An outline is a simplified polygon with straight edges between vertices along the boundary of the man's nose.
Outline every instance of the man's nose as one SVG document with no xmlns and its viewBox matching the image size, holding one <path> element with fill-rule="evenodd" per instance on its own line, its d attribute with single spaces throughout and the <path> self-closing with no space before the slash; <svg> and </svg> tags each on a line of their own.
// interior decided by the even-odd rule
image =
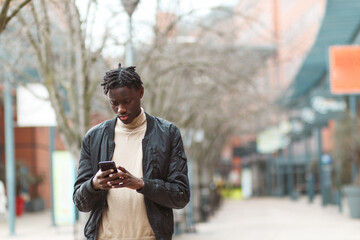
<svg viewBox="0 0 360 240">
<path fill-rule="evenodd" d="M 126 108 L 122 105 L 121 104 L 119 105 L 117 110 L 118 114 L 122 114 L 126 113 Z"/>
</svg>

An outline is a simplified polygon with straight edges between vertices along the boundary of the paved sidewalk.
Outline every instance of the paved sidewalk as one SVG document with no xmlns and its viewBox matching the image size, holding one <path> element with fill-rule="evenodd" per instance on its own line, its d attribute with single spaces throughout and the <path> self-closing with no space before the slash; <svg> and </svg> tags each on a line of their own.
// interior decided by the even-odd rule
<svg viewBox="0 0 360 240">
<path fill-rule="evenodd" d="M 174 237 L 173 240 L 263 240 L 354 240 L 360 240 L 360 219 L 351 219 L 346 208 L 342 214 L 338 212 L 337 207 L 333 206 L 322 207 L 318 201 L 311 204 L 310 205 L 304 197 L 297 201 L 293 201 L 288 198 L 256 198 L 248 200 L 225 200 L 218 212 L 205 223 L 198 223 L 196 226 L 196 233 L 184 234 Z M 4 219 L 0 219 L 0 240 L 74 240 L 74 230 L 72 226 L 63 226 L 53 227 L 51 224 L 51 216 L 50 211 L 46 211 L 39 213 L 28 213 L 16 219 L 16 236 L 9 236 L 9 231 L 7 223 Z"/>
<path fill-rule="evenodd" d="M 303 198 L 297 201 L 293 201 L 288 198 L 258 198 L 256 199 L 238 201 L 232 200 L 226 200 L 219 211 L 206 223 L 200 223 L 196 225 L 197 233 L 185 234 L 175 237 L 174 240 L 219 240 L 223 239 L 232 240 L 332 240 L 360 240 L 360 219 L 351 219 L 346 208 L 342 214 L 335 205 L 322 207 L 318 201 L 310 204 Z"/>
<path fill-rule="evenodd" d="M 15 236 L 10 236 L 10 231 L 7 222 L 3 219 L 0 220 L 0 240 L 74 240 L 74 228 L 72 225 L 64 226 L 52 226 L 51 213 L 50 209 L 42 212 L 30 213 L 26 213 L 22 216 L 16 218 L 15 225 Z"/>
</svg>

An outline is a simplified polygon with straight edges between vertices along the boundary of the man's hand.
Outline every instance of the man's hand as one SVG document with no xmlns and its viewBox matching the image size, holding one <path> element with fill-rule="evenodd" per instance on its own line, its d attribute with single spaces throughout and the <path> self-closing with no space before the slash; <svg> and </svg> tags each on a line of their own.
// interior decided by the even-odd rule
<svg viewBox="0 0 360 240">
<path fill-rule="evenodd" d="M 107 190 L 113 188 L 124 188 L 124 187 L 137 190 L 137 189 L 141 189 L 144 185 L 144 181 L 141 179 L 134 176 L 124 168 L 119 166 L 118 167 L 118 173 L 113 173 L 112 169 L 103 172 L 100 170 L 98 171 L 92 181 L 92 185 L 94 189 L 99 190 Z"/>
<path fill-rule="evenodd" d="M 100 168 L 99 170 L 96 174 L 92 180 L 92 185 L 95 190 L 106 190 L 110 189 L 112 185 L 111 182 L 117 178 L 113 176 L 108 176 L 110 175 L 114 175 L 112 174 L 114 170 L 112 169 L 107 170 L 102 172 Z"/>
<path fill-rule="evenodd" d="M 115 176 L 119 178 L 118 180 L 112 181 L 112 188 L 124 188 L 124 187 L 137 190 L 137 189 L 141 189 L 144 185 L 144 181 L 141 179 L 134 176 L 124 168 L 120 166 L 117 166 L 118 170 L 120 170 L 119 172 L 114 174 L 110 174 L 110 176 Z"/>
</svg>

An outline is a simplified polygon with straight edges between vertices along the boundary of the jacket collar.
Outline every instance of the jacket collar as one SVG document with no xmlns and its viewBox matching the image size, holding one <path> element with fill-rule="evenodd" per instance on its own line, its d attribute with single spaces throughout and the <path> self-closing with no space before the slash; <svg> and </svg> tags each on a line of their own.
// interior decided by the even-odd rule
<svg viewBox="0 0 360 240">
<path fill-rule="evenodd" d="M 145 137 L 147 137 L 153 128 L 154 124 L 154 117 L 150 115 L 145 112 L 147 121 L 147 128 L 145 133 Z"/>
</svg>

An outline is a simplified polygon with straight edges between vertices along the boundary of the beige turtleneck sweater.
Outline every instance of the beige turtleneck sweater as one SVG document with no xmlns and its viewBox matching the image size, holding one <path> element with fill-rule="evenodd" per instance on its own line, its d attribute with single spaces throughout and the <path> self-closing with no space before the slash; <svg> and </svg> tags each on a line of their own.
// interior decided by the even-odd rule
<svg viewBox="0 0 360 240">
<path fill-rule="evenodd" d="M 110 189 L 107 196 L 108 207 L 104 209 L 98 230 L 98 240 L 138 240 L 155 240 L 155 235 L 148 221 L 143 195 L 132 189 L 126 188 L 119 188 L 115 189 Z M 146 129 L 146 118 L 143 108 L 140 115 L 130 124 L 124 124 L 119 120 L 117 120 L 115 131 L 115 148 L 112 160 L 118 165 L 123 167 L 136 177 L 140 178 L 143 177 L 142 164 L 142 140 L 144 137 Z"/>
</svg>

